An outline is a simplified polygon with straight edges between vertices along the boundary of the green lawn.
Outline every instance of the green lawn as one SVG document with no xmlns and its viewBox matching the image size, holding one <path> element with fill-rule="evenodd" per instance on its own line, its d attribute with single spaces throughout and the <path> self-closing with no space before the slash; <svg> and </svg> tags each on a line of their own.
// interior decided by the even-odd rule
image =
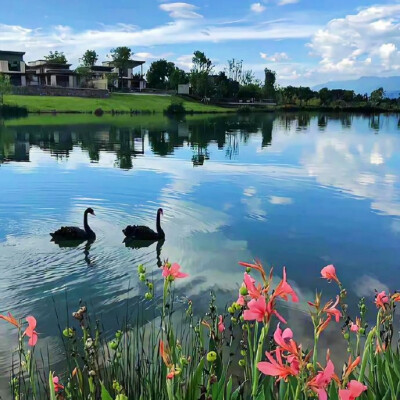
<svg viewBox="0 0 400 400">
<path fill-rule="evenodd" d="M 110 98 L 104 99 L 81 98 L 75 97 L 28 96 L 14 95 L 8 95 L 3 98 L 6 105 L 14 105 L 26 107 L 29 112 L 47 112 L 51 111 L 64 112 L 93 112 L 96 108 L 101 108 L 105 111 L 111 111 L 111 110 L 128 112 L 131 110 L 157 112 L 163 112 L 169 105 L 174 98 L 169 96 L 146 95 L 112 94 Z M 210 105 L 206 105 L 193 101 L 184 100 L 184 105 L 187 111 L 202 112 L 228 112 L 233 110 Z"/>
</svg>

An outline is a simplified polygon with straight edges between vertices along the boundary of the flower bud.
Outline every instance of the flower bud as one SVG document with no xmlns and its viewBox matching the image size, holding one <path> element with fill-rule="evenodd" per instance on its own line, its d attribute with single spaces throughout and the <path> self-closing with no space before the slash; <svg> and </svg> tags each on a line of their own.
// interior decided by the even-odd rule
<svg viewBox="0 0 400 400">
<path fill-rule="evenodd" d="M 230 314 L 234 314 L 235 310 L 231 307 L 228 307 L 228 311 Z"/>
<path fill-rule="evenodd" d="M 348 332 L 347 332 L 345 333 L 344 334 L 344 339 L 347 340 L 348 340 L 350 336 Z"/>
<path fill-rule="evenodd" d="M 211 363 L 215 362 L 217 358 L 217 355 L 215 351 L 212 351 L 208 353 L 206 359 L 207 357 L 207 361 Z"/>
<path fill-rule="evenodd" d="M 246 270 L 247 273 L 250 273 L 251 272 L 251 268 L 249 267 L 247 267 Z"/>
<path fill-rule="evenodd" d="M 141 274 L 146 272 L 146 270 L 144 266 L 142 265 L 144 264 L 140 264 L 138 267 L 138 273 Z"/>
<path fill-rule="evenodd" d="M 139 280 L 143 282 L 146 280 L 146 275 L 144 273 L 140 273 L 139 276 Z"/>
<path fill-rule="evenodd" d="M 151 300 L 153 297 L 154 296 L 150 293 L 148 291 L 145 295 L 145 299 L 147 300 Z"/>
<path fill-rule="evenodd" d="M 118 348 L 118 344 L 117 342 L 113 340 L 114 341 L 110 341 L 109 343 L 109 347 L 113 350 L 116 350 Z"/>
<path fill-rule="evenodd" d="M 246 364 L 246 363 L 245 359 L 240 359 L 238 363 L 240 367 L 244 367 Z"/>
<path fill-rule="evenodd" d="M 248 291 L 246 287 L 244 286 L 242 286 L 239 291 L 240 293 L 240 295 L 245 296 L 248 294 Z"/>
</svg>

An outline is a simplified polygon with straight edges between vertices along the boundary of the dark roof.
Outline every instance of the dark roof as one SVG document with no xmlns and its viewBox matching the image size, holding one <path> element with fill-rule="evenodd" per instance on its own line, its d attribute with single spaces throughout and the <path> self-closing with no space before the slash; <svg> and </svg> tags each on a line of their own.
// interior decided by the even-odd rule
<svg viewBox="0 0 400 400">
<path fill-rule="evenodd" d="M 146 63 L 146 61 L 134 60 L 129 60 L 129 67 L 133 67 L 132 68 L 142 65 Z M 102 63 L 104 64 L 102 65 L 106 65 L 113 66 L 113 61 L 107 61 Z"/>
<path fill-rule="evenodd" d="M 69 67 L 73 64 L 70 64 L 66 63 L 66 64 L 54 62 L 49 61 L 45 60 L 36 60 L 34 61 L 29 61 L 27 64 L 28 67 L 32 67 L 49 66 L 60 66 Z M 34 65 L 34 63 L 38 63 L 39 62 L 43 62 L 43 64 Z"/>
<path fill-rule="evenodd" d="M 100 71 L 112 72 L 110 71 L 114 68 L 110 66 L 100 65 L 95 65 L 91 67 L 90 66 L 90 70 L 93 72 Z"/>
<path fill-rule="evenodd" d="M 11 51 L 4 50 L 0 50 L 0 54 L 8 54 L 19 55 L 23 55 L 21 56 L 25 55 L 25 52 Z"/>
</svg>

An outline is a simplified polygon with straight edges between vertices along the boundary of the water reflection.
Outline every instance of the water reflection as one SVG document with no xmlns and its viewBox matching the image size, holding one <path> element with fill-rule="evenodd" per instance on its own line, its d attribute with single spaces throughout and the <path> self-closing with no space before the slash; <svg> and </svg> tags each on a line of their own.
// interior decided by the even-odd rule
<svg viewBox="0 0 400 400">
<path fill-rule="evenodd" d="M 48 323 L 52 315 L 51 298 L 62 311 L 68 302 L 73 308 L 84 297 L 111 325 L 130 298 L 130 316 L 144 309 L 144 319 L 151 318 L 147 304 L 141 308 L 145 289 L 137 280 L 137 265 L 143 263 L 154 281 L 156 293 L 162 286 L 159 267 L 164 258 L 180 263 L 190 277 L 186 282 L 177 284 L 177 296 L 191 297 L 201 312 L 210 289 L 216 290 L 221 306 L 236 296 L 244 271 L 236 266 L 239 260 L 251 261 L 255 256 L 278 271 L 286 264 L 291 283 L 304 301 L 312 299 L 318 286 L 328 297 L 336 295 L 335 287 L 320 281 L 319 270 L 327 264 L 334 263 L 347 290 L 350 304 L 356 305 L 359 296 L 365 296 L 371 309 L 375 289 L 400 289 L 400 275 L 398 270 L 400 227 L 400 137 L 397 116 L 286 113 L 281 115 L 267 114 L 216 116 L 192 116 L 182 120 L 173 120 L 158 116 L 91 120 L 65 125 L 55 117 L 45 124 L 42 116 L 0 125 L 0 184 L 3 192 L 0 198 L 0 313 L 34 314 L 41 323 L 42 343 L 57 336 L 57 328 Z M 60 224 L 80 224 L 83 211 L 92 205 L 98 217 L 92 224 L 98 238 L 95 243 L 81 243 L 76 247 L 59 247 L 49 242 L 48 232 Z M 129 223 L 153 224 L 158 207 L 164 208 L 166 241 L 154 243 L 124 243 L 121 229 Z M 298 339 L 308 333 L 305 302 L 284 310 Z M 7 365 L 9 343 L 5 325 L 0 325 L 0 335 L 6 341 L 0 347 L 0 365 Z"/>
</svg>

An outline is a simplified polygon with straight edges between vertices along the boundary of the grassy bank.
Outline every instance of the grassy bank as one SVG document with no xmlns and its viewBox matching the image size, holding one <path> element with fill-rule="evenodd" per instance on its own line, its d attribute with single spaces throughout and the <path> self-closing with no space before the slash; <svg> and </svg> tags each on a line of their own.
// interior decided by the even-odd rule
<svg viewBox="0 0 400 400">
<path fill-rule="evenodd" d="M 164 112 L 173 100 L 178 97 L 170 96 L 144 95 L 116 94 L 111 94 L 110 98 L 105 99 L 89 98 L 67 97 L 33 96 L 8 95 L 4 97 L 5 104 L 12 106 L 26 107 L 30 113 L 39 112 L 87 112 L 93 112 L 99 108 L 106 112 L 112 112 L 113 110 L 119 112 L 129 112 L 133 111 L 144 112 L 155 112 L 160 113 Z M 207 105 L 185 99 L 183 104 L 187 112 L 201 112 L 205 113 L 210 112 L 227 112 L 236 110 L 228 110 L 219 106 Z"/>
</svg>

